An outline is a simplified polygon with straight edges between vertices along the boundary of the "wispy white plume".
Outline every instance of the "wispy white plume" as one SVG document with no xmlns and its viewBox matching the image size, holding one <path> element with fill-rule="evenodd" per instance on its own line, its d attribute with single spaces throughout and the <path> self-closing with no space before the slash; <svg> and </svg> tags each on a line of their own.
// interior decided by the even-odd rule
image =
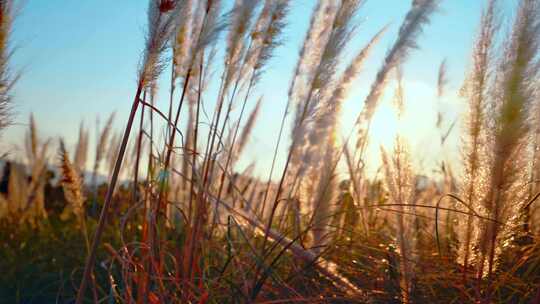
<svg viewBox="0 0 540 304">
<path fill-rule="evenodd" d="M 445 92 L 446 86 L 448 84 L 447 73 L 447 60 L 445 59 L 444 58 L 439 67 L 438 73 L 437 84 L 437 95 L 439 98 L 443 96 Z"/>
<path fill-rule="evenodd" d="M 313 133 L 319 133 L 310 135 L 310 145 L 316 146 L 328 136 L 335 136 L 337 131 L 337 121 L 341 113 L 341 110 L 343 103 L 347 97 L 349 91 L 352 84 L 360 72 L 367 57 L 382 35 L 386 31 L 387 27 L 384 27 L 371 39 L 363 49 L 362 48 L 349 64 L 338 80 L 330 98 L 323 101 L 316 114 L 317 116 Z"/>
<path fill-rule="evenodd" d="M 487 8 L 482 13 L 479 32 L 473 49 L 472 66 L 462 89 L 468 100 L 468 110 L 466 115 L 465 135 L 463 139 L 464 153 L 463 152 L 464 168 L 463 183 L 461 189 L 462 196 L 468 204 L 478 212 L 482 193 L 486 191 L 486 170 L 482 170 L 487 160 L 483 156 L 486 148 L 485 119 L 485 110 L 487 99 L 494 50 L 493 41 L 497 29 L 496 20 L 496 0 L 489 0 Z M 475 228 L 479 225 L 474 225 L 475 218 L 470 214 L 466 220 L 466 228 L 458 230 L 461 234 L 460 255 L 464 266 L 468 268 L 472 249 L 472 240 Z"/>
<path fill-rule="evenodd" d="M 218 38 L 220 33 L 226 28 L 227 24 L 224 19 L 220 18 L 221 2 L 220 0 L 199 1 L 198 19 L 200 23 L 199 31 L 197 35 L 197 43 L 194 44 L 194 48 L 191 53 L 192 61 L 197 57 L 197 55 L 209 45 L 213 43 Z"/>
<path fill-rule="evenodd" d="M 262 97 L 260 97 L 256 105 L 253 110 L 250 114 L 247 121 L 244 126 L 238 142 L 236 146 L 236 151 L 234 157 L 235 160 L 240 156 L 247 144 L 259 114 L 262 101 Z M 234 164 L 234 160 L 232 163 Z"/>
<path fill-rule="evenodd" d="M 367 97 L 364 102 L 364 106 L 358 118 L 357 122 L 360 126 L 359 131 L 357 147 L 365 145 L 367 129 L 380 98 L 386 86 L 389 73 L 393 69 L 399 64 L 406 60 L 411 50 L 417 48 L 416 40 L 422 31 L 424 25 L 429 23 L 429 17 L 437 8 L 440 0 L 413 0 L 411 8 L 407 14 L 400 28 L 397 39 L 386 55 L 385 59 L 382 66 L 378 72 Z"/>
<path fill-rule="evenodd" d="M 246 43 L 250 29 L 253 15 L 259 3 L 259 0 L 236 0 L 235 5 L 231 14 L 232 21 L 229 30 L 229 34 L 227 38 L 227 45 L 225 58 L 225 62 L 227 71 L 225 77 L 225 88 L 235 78 L 240 70 L 240 62 L 246 50 Z"/>
<path fill-rule="evenodd" d="M 164 62 L 162 62 L 161 56 L 166 49 L 175 28 L 175 24 L 178 16 L 182 10 L 185 1 L 171 0 L 150 0 L 148 11 L 148 32 L 146 38 L 146 44 L 143 59 L 140 65 L 140 69 L 139 82 L 145 86 L 151 85 L 153 83 L 164 68 Z"/>
<path fill-rule="evenodd" d="M 345 49 L 356 27 L 353 23 L 355 15 L 362 1 L 354 0 L 347 0 L 340 3 L 329 28 L 329 35 L 321 54 L 320 60 L 317 64 L 316 68 L 310 77 L 311 79 L 305 100 L 297 104 L 297 109 L 293 132 L 293 140 L 297 152 L 293 158 L 293 164 L 300 165 L 300 172 L 310 164 L 318 164 L 322 153 L 318 144 L 326 142 L 324 129 L 310 127 L 314 124 L 323 124 L 327 128 L 326 123 L 332 122 L 332 116 L 329 112 L 336 110 L 336 105 L 326 102 L 331 95 L 331 90 L 335 81 L 334 77 L 342 53 Z M 323 131 L 324 134 L 318 135 L 316 131 Z M 310 142 L 315 143 L 310 146 Z"/>
<path fill-rule="evenodd" d="M 286 25 L 285 20 L 288 10 L 289 0 L 273 0 L 275 1 L 267 1 L 274 4 L 268 21 L 265 27 L 261 29 L 261 33 L 256 27 L 256 32 L 253 33 L 254 39 L 253 46 L 254 44 L 254 53 L 252 63 L 250 61 L 249 52 L 247 57 L 248 65 L 252 66 L 254 70 L 254 76 L 256 82 L 259 79 L 267 63 L 272 56 L 273 52 L 282 42 L 280 38 L 282 32 Z"/>
<path fill-rule="evenodd" d="M 188 67 L 189 63 L 189 51 L 193 42 L 193 33 L 192 29 L 195 27 L 194 23 L 193 0 L 186 0 L 177 19 L 176 32 L 173 42 L 173 54 L 174 76 L 175 79 L 183 75 Z"/>
<path fill-rule="evenodd" d="M 81 171 L 85 169 L 87 158 L 88 152 L 89 136 L 89 132 L 85 128 L 82 121 L 79 128 L 79 134 L 78 141 L 76 147 L 74 160 L 74 164 L 77 169 Z"/>
<path fill-rule="evenodd" d="M 328 24 L 331 24 L 336 12 L 336 7 L 332 1 L 320 0 L 315 8 L 310 21 L 310 25 L 302 46 L 289 90 L 288 95 L 288 103 L 287 108 L 291 105 L 296 104 L 302 100 L 310 81 L 306 76 L 312 73 L 320 59 L 325 44 L 328 38 L 329 32 Z"/>
<path fill-rule="evenodd" d="M 524 186 L 527 179 L 522 169 L 526 163 L 523 151 L 527 142 L 527 137 L 530 127 L 528 119 L 528 113 L 534 101 L 534 84 L 539 75 L 539 66 L 538 58 L 540 47 L 540 2 L 536 0 L 521 0 L 519 6 L 519 10 L 514 23 L 500 68 L 500 77 L 496 86 L 495 102 L 496 114 L 493 121 L 494 126 L 490 129 L 493 133 L 492 161 L 490 173 L 490 189 L 487 193 L 485 200 L 485 206 L 489 213 L 490 217 L 498 221 L 487 223 L 481 238 L 480 249 L 482 257 L 478 274 L 483 275 L 485 270 L 483 261 L 487 261 L 487 271 L 488 277 L 492 274 L 500 248 L 497 244 L 508 228 L 513 226 L 508 222 L 511 216 L 518 214 L 523 205 Z M 500 227 L 499 222 L 508 223 L 504 227 Z"/>
<path fill-rule="evenodd" d="M 69 209 L 75 213 L 80 220 L 84 215 L 84 204 L 85 198 L 83 192 L 83 185 L 80 177 L 80 173 L 74 167 L 69 159 L 69 157 L 63 141 L 61 139 L 60 144 L 60 158 L 61 180 L 60 180 Z"/>
</svg>

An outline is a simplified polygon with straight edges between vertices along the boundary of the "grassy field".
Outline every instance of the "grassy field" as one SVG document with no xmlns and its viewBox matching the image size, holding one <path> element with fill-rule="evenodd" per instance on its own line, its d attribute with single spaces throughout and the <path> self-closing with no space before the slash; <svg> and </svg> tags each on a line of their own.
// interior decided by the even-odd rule
<svg viewBox="0 0 540 304">
<path fill-rule="evenodd" d="M 467 103 L 459 124 L 445 122 L 441 112 L 433 128 L 441 134 L 435 139 L 445 150 L 449 133 L 459 132 L 461 157 L 455 161 L 441 160 L 431 177 L 417 172 L 407 138 L 398 131 L 393 148 L 380 148 L 382 163 L 376 175 L 367 172 L 371 122 L 384 95 L 393 95 L 398 120 L 406 107 L 403 64 L 417 48 L 417 41 L 441 5 L 439 0 L 414 0 L 388 50 L 353 125 L 339 129 L 343 106 L 365 66 L 371 64 L 370 53 L 383 35 L 388 35 L 386 26 L 357 50 L 349 46 L 359 24 L 356 16 L 364 0 L 317 1 L 287 90 L 287 106 L 275 121 L 281 131 L 269 152 L 273 160 L 266 178 L 256 178 L 251 165 L 241 171 L 238 166 L 261 111 L 258 86 L 276 49 L 281 46 L 290 8 L 289 0 L 235 0 L 232 11 L 225 11 L 220 0 L 149 0 L 147 34 L 133 95 L 131 111 L 120 134 L 114 127 L 115 113 L 99 126 L 80 125 L 78 143 L 68 148 L 62 139 L 41 137 L 40 127 L 31 115 L 21 155 L 5 155 L 0 185 L 0 303 L 540 303 L 540 213 L 537 200 L 540 195 L 540 96 L 538 91 L 540 64 L 540 0 L 517 0 L 513 22 L 502 22 L 499 0 L 486 0 L 471 49 L 472 57 L 460 93 Z M 19 75 L 10 68 L 12 19 L 15 15 L 13 0 L 0 0 L 0 128 L 5 129 L 14 121 L 12 87 Z M 436 102 L 448 92 L 447 65 L 443 60 L 438 70 Z M 168 108 L 156 107 L 158 86 L 167 100 Z M 344 61 L 347 50 L 355 53 L 351 61 Z M 212 112 L 205 102 L 214 97 Z M 89 138 L 95 135 L 98 141 L 91 147 Z M 286 146 L 284 158 L 277 156 Z"/>
</svg>

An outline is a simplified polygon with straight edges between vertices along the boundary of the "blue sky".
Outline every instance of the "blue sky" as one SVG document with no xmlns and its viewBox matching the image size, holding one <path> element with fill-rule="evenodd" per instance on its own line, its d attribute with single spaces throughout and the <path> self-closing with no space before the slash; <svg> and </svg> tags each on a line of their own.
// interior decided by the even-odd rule
<svg viewBox="0 0 540 304">
<path fill-rule="evenodd" d="M 116 126 L 120 130 L 124 125 L 134 92 L 137 66 L 143 46 L 147 1 L 139 0 L 27 0 L 15 24 L 12 40 L 18 48 L 12 63 L 13 68 L 23 72 L 14 92 L 14 108 L 17 113 L 16 124 L 3 134 L 3 147 L 16 152 L 10 143 L 21 143 L 29 113 L 33 111 L 43 137 L 64 137 L 69 145 L 75 142 L 81 118 L 93 128 L 98 113 L 104 119 L 112 110 L 117 112 Z M 422 146 L 425 154 L 436 153 L 437 146 L 432 127 L 437 102 L 434 97 L 438 66 L 443 58 L 447 58 L 450 82 L 448 95 L 441 103 L 450 121 L 462 110 L 463 105 L 456 96 L 470 61 L 470 51 L 477 29 L 483 0 L 443 0 L 440 11 L 435 14 L 418 41 L 420 49 L 412 53 L 404 69 L 406 97 L 411 104 L 409 111 L 410 120 L 419 125 L 410 128 L 411 146 Z M 264 103 L 251 144 L 244 158 L 245 164 L 257 159 L 259 168 L 265 169 L 271 158 L 271 150 L 275 142 L 280 120 L 286 101 L 285 95 L 315 0 L 291 0 L 292 5 L 288 26 L 285 31 L 285 44 L 278 50 L 257 90 L 251 106 L 259 95 L 264 95 Z M 389 23 L 391 27 L 374 51 L 364 71 L 355 83 L 355 87 L 346 105 L 341 129 L 346 130 L 362 107 L 363 99 L 387 49 L 395 38 L 400 24 L 410 5 L 410 0 L 368 0 L 359 13 L 360 28 L 346 53 L 345 61 L 361 47 L 383 26 Z M 386 142 L 385 116 L 374 123 L 374 136 Z M 504 15 L 511 15 L 516 0 L 501 0 L 501 10 Z M 457 151 L 458 140 L 454 138 L 452 151 Z M 165 105 L 166 96 L 162 95 L 160 104 Z"/>
</svg>

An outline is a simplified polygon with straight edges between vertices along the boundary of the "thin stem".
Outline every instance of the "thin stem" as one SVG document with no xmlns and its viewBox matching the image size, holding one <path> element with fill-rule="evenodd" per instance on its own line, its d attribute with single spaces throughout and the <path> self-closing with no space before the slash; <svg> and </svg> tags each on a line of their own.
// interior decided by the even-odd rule
<svg viewBox="0 0 540 304">
<path fill-rule="evenodd" d="M 266 202 L 270 187 L 272 175 L 274 170 L 277 157 L 278 150 L 280 145 L 284 128 L 286 118 L 289 112 L 289 104 L 287 104 L 284 114 L 283 114 L 278 135 L 278 139 L 275 147 L 271 166 L 269 175 L 267 185 L 262 203 L 261 211 L 260 212 L 260 216 L 263 218 L 266 205 Z"/>
<path fill-rule="evenodd" d="M 253 82 L 254 78 L 252 77 L 249 84 L 242 106 L 240 113 L 239 120 L 235 130 L 231 144 L 229 148 L 229 152 L 227 158 L 226 163 L 221 176 L 220 185 L 218 192 L 217 198 L 218 202 L 221 198 L 223 188 L 225 180 L 226 173 L 232 159 L 233 151 L 234 146 L 236 141 L 241 120 L 243 116 L 247 102 L 249 98 L 251 90 L 253 86 Z M 216 223 L 218 209 L 216 204 L 213 225 Z M 225 121 L 222 128 L 225 129 Z M 213 228 L 210 230 L 213 231 Z"/>
<path fill-rule="evenodd" d="M 197 97 L 197 103 L 196 114 L 193 138 L 192 165 L 192 177 L 191 175 L 192 180 L 190 186 L 190 196 L 188 210 L 188 220 L 191 224 L 191 218 L 193 206 L 193 200 L 195 180 L 197 175 L 196 170 L 197 147 L 198 143 L 198 131 L 200 114 L 202 82 L 202 77 L 203 73 L 202 72 L 204 56 L 201 54 L 200 66 L 199 85 Z"/>
<path fill-rule="evenodd" d="M 76 304 L 82 304 L 88 280 L 92 271 L 96 258 L 97 248 L 100 242 L 107 220 L 108 211 L 111 204 L 114 191 L 117 181 L 131 131 L 139 103 L 139 99 L 143 88 L 144 81 L 142 78 L 139 82 L 138 86 L 127 123 L 118 155 L 115 164 L 103 206 L 101 212 L 100 217 L 93 240 L 90 252 L 87 257 L 84 270 L 83 275 L 76 299 Z"/>
<path fill-rule="evenodd" d="M 134 171 L 134 182 L 133 195 L 133 199 L 134 203 L 137 199 L 138 185 L 138 176 L 140 163 L 140 159 L 142 144 L 143 133 L 144 123 L 145 103 L 146 97 L 146 90 L 145 90 L 142 97 L 143 101 L 141 113 L 140 112 L 139 132 L 137 142 L 137 150 Z"/>
</svg>

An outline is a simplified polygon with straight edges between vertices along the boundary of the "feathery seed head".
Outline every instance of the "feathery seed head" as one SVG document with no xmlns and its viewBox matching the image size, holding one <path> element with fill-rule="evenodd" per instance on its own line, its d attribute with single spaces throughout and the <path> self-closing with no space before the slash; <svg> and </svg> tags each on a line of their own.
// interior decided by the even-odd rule
<svg viewBox="0 0 540 304">
<path fill-rule="evenodd" d="M 83 187 L 79 172 L 75 168 L 72 164 L 69 159 L 68 153 L 65 147 L 63 140 L 60 140 L 60 148 L 59 152 L 60 160 L 61 178 L 60 182 L 63 188 L 65 197 L 67 201 L 71 206 L 73 210 L 78 217 L 84 216 L 84 209 L 83 209 L 85 198 L 83 192 Z"/>
<path fill-rule="evenodd" d="M 383 64 L 379 70 L 364 103 L 364 107 L 356 123 L 360 124 L 359 133 L 357 144 L 357 149 L 365 145 L 367 128 L 385 88 L 387 83 L 389 72 L 398 65 L 406 60 L 411 50 L 417 48 L 416 40 L 422 31 L 423 26 L 429 22 L 429 17 L 437 8 L 440 2 L 439 0 L 414 0 L 411 8 L 407 14 L 399 30 L 398 37 L 394 44 L 388 51 Z"/>
</svg>

